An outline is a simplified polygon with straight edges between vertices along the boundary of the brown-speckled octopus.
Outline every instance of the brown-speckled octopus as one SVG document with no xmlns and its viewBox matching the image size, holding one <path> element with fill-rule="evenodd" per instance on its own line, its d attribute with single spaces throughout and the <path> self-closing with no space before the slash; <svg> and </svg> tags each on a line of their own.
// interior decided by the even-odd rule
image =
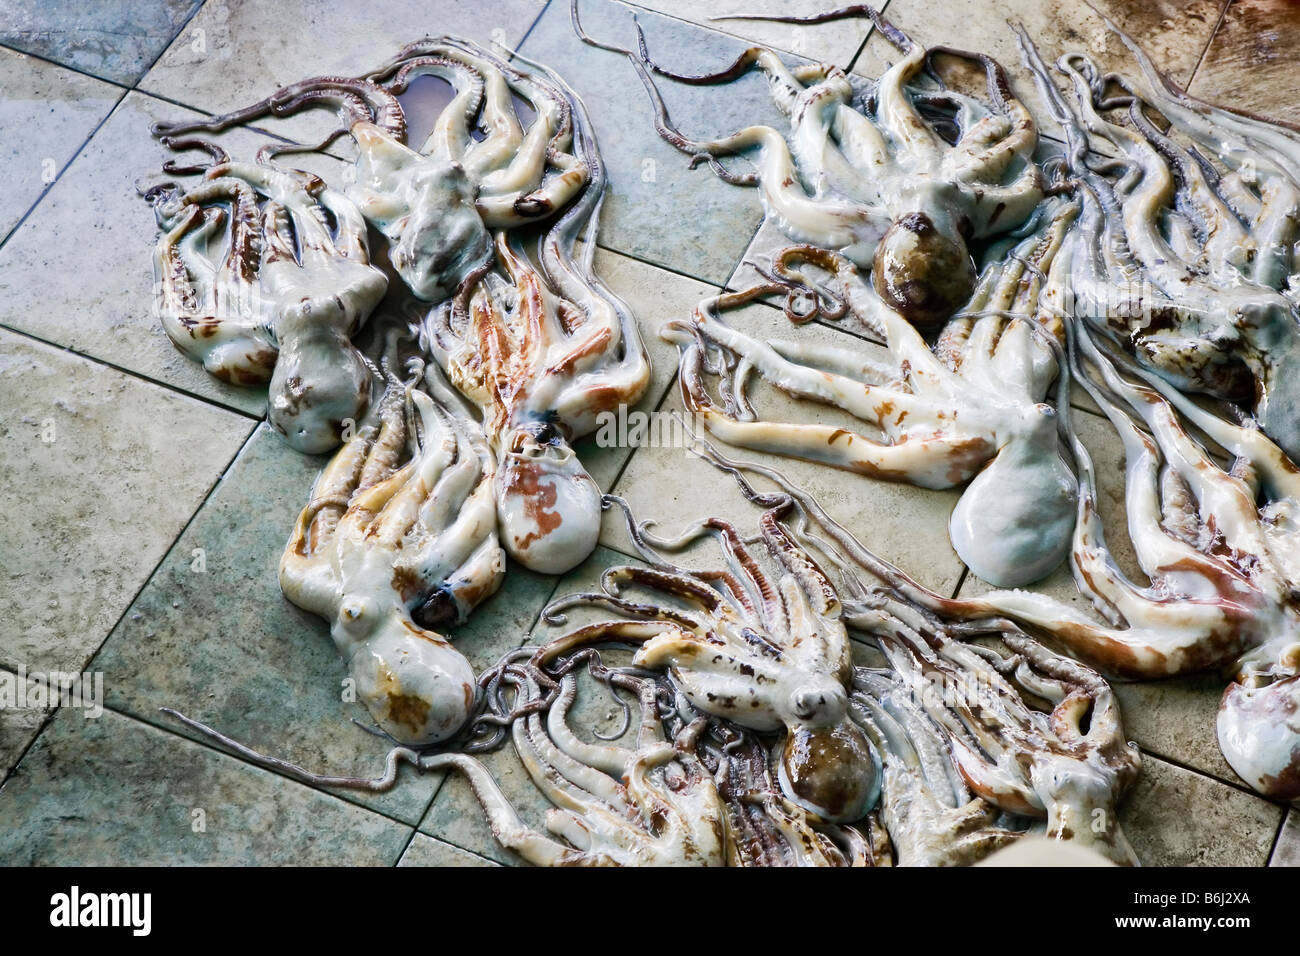
<svg viewBox="0 0 1300 956">
<path fill-rule="evenodd" d="M 539 239 L 537 265 L 507 232 L 495 233 L 495 267 L 483 266 L 470 273 L 453 298 L 430 312 L 424 326 L 424 343 L 455 386 L 480 409 L 483 426 L 498 457 L 497 500 L 503 542 L 509 554 L 525 566 L 545 573 L 564 573 L 586 558 L 595 546 L 601 519 L 600 491 L 572 448 L 574 441 L 597 430 L 600 415 L 637 402 L 649 382 L 650 362 L 630 308 L 599 279 L 593 268 L 599 212 L 606 184 L 604 168 L 580 99 L 570 95 L 577 126 L 577 152 L 589 178 L 584 192 Z M 582 258 L 573 252 L 585 229 Z"/>
<path fill-rule="evenodd" d="M 350 341 L 385 294 L 388 278 L 369 262 L 366 225 L 354 203 L 311 174 L 233 161 L 213 144 L 202 144 L 216 156 L 199 184 L 186 190 L 171 186 L 150 191 L 163 235 L 156 246 L 157 314 L 175 346 L 221 380 L 242 386 L 269 383 L 268 422 L 298 450 L 314 454 L 334 447 L 347 423 L 359 420 L 368 408 L 371 376 L 363 357 Z M 192 141 L 172 141 L 177 147 L 192 145 Z"/>
</svg>

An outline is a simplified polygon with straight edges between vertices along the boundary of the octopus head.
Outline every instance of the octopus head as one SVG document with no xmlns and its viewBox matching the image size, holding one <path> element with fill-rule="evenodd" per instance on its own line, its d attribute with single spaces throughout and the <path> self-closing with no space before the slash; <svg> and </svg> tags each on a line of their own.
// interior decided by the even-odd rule
<svg viewBox="0 0 1300 956">
<path fill-rule="evenodd" d="M 337 446 L 346 421 L 359 422 L 369 405 L 371 376 L 360 353 L 343 337 L 335 335 L 304 336 L 283 344 L 270 382 L 268 421 L 298 451 L 310 454 L 322 453 Z"/>
<path fill-rule="evenodd" d="M 940 230 L 929 216 L 920 211 L 897 218 L 883 236 L 876 251 L 872 270 L 873 286 L 885 303 L 914 325 L 924 327 L 936 325 L 950 316 L 971 297 L 977 278 L 974 263 L 963 239 L 955 230 L 950 235 Z"/>
<path fill-rule="evenodd" d="M 475 671 L 465 657 L 440 636 L 415 626 L 403 609 L 382 605 L 366 597 L 346 596 L 334 625 L 336 643 L 351 651 L 349 669 L 358 697 L 381 728 L 402 744 L 418 747 L 448 740 L 469 719 L 476 697 Z"/>
<path fill-rule="evenodd" d="M 880 793 L 881 773 L 879 759 L 861 729 L 848 718 L 846 694 L 840 682 L 827 680 L 826 686 L 811 685 L 795 691 L 791 703 L 798 719 L 789 726 L 778 767 L 778 778 L 788 799 L 830 822 L 845 823 L 860 819 L 872 808 Z"/>
<path fill-rule="evenodd" d="M 1060 564 L 1070 549 L 1077 507 L 1077 480 L 1061 456 L 1057 444 L 1055 411 L 1048 405 L 1033 406 L 1023 429 L 1000 449 L 990 463 L 971 481 L 951 514 L 949 530 L 955 552 L 977 576 L 996 587 L 1015 588 L 1042 578 Z"/>
<path fill-rule="evenodd" d="M 543 573 L 560 574 L 576 566 L 592 552 L 598 539 L 602 512 L 600 490 L 557 428 L 547 423 L 534 423 L 515 432 L 498 468 L 496 493 L 500 532 L 507 552 L 527 568 Z"/>
<path fill-rule="evenodd" d="M 1238 681 L 1230 685 L 1222 698 L 1217 720 L 1217 734 L 1222 752 L 1235 772 L 1261 794 L 1276 800 L 1292 800 L 1300 798 L 1300 675 L 1293 674 L 1258 687 Z"/>
</svg>

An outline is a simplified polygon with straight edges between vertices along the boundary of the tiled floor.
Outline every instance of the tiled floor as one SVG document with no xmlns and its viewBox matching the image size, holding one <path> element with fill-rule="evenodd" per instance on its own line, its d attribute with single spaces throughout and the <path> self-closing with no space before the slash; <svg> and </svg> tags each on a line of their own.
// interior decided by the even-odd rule
<svg viewBox="0 0 1300 956">
<path fill-rule="evenodd" d="M 308 74 L 355 72 L 425 32 L 456 32 L 509 45 L 558 69 L 588 102 L 611 174 L 597 269 L 637 312 L 657 365 L 644 407 L 681 408 L 672 380 L 674 351 L 656 337 L 657 325 L 733 279 L 747 254 L 765 247 L 756 195 L 695 169 L 655 135 L 645 95 L 625 59 L 582 46 L 572 34 L 565 0 L 383 0 L 360 7 L 323 0 L 145 0 L 127 5 L 0 0 L 0 125 L 5 135 L 0 220 L 0 430 L 8 451 L 0 465 L 0 678 L 53 669 L 102 672 L 107 710 L 97 719 L 70 708 L 0 709 L 0 863 L 220 862 L 486 865 L 515 862 L 493 842 L 463 781 L 403 772 L 399 788 L 383 796 L 322 792 L 248 764 L 180 729 L 157 711 L 173 705 L 245 741 L 314 769 L 366 773 L 378 770 L 384 746 L 349 720 L 360 712 L 340 702 L 341 669 L 322 623 L 284 601 L 274 579 L 279 552 L 321 461 L 297 455 L 259 423 L 265 396 L 221 385 L 176 353 L 151 316 L 150 250 L 155 225 L 136 188 L 154 177 L 162 157 L 147 133 L 152 120 L 231 108 Z M 1145 750 L 1144 774 L 1123 808 L 1125 828 L 1145 862 L 1159 864 L 1300 865 L 1300 814 L 1248 793 L 1219 756 L 1211 721 L 1223 684 L 1214 675 L 1119 688 L 1129 733 Z M 1110 0 L 1097 5 L 1135 32 L 1162 65 L 1197 93 L 1297 119 L 1294 74 L 1300 13 L 1281 0 Z M 947 544 L 945 522 L 956 497 L 785 462 L 781 466 L 878 551 L 941 592 L 979 590 Z M 635 0 L 651 48 L 668 66 L 697 72 L 722 65 L 753 40 L 873 75 L 894 53 L 863 21 L 801 29 L 708 18 L 689 0 Z M 1076 0 L 891 0 L 887 15 L 924 41 L 985 50 L 1018 64 L 1007 18 L 1023 21 L 1050 56 L 1081 44 L 1113 66 L 1124 56 L 1097 16 Z M 581 449 L 599 482 L 673 528 L 710 513 L 752 521 L 753 513 L 726 480 L 677 448 L 612 449 Z M 506 585 L 455 637 L 477 666 L 548 628 L 537 616 L 551 595 L 591 584 L 603 567 L 628 560 L 626 534 L 612 517 L 595 556 L 559 583 L 512 567 Z M 752 76 L 726 92 L 664 84 L 670 111 L 693 132 L 722 132 L 771 113 L 763 82 Z M 1105 421 L 1084 411 L 1082 425 L 1103 477 L 1103 515 L 1114 521 L 1121 507 L 1120 451 Z M 488 760 L 524 818 L 538 824 L 544 806 L 507 750 Z M 586 29 L 617 44 L 631 41 L 631 5 L 583 0 Z M 719 13 L 829 8 L 819 1 L 731 0 L 706 7 Z M 580 705 L 586 722 L 617 724 L 615 703 L 589 685 Z M 761 334 L 784 330 L 780 312 L 758 303 L 736 317 Z M 1063 572 L 1040 586 L 1077 600 Z M 846 333 L 819 325 L 804 331 L 833 345 Z M 232 135 L 231 149 L 247 153 L 258 132 Z M 306 123 L 276 131 L 306 137 Z M 1037 104 L 1022 73 L 1017 87 Z"/>
</svg>

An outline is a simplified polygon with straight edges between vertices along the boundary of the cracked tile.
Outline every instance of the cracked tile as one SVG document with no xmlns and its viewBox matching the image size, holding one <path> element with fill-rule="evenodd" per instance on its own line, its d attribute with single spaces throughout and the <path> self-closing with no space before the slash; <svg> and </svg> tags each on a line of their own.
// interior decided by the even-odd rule
<svg viewBox="0 0 1300 956">
<path fill-rule="evenodd" d="M 393 865 L 412 831 L 395 821 L 269 773 L 211 749 L 181 739 L 109 710 L 92 720 L 63 708 L 0 790 L 0 860 L 19 865 Z"/>
<path fill-rule="evenodd" d="M 26 520 L 5 522 L 0 534 L 0 663 L 33 671 L 81 670 L 250 432 L 252 421 L 9 332 L 0 331 L 0 433 L 11 452 L 0 465 L 0 512 Z"/>
<path fill-rule="evenodd" d="M 37 699 L 32 693 L 34 685 L 31 680 L 21 679 L 25 690 L 19 691 L 20 674 L 0 668 L 0 708 L 0 782 L 4 779 L 37 734 L 53 708 L 41 702 L 48 698 Z"/>
<path fill-rule="evenodd" d="M 1278 867 L 1300 867 L 1300 811 L 1293 808 L 1289 812 L 1285 823 L 1281 830 L 1272 856 L 1268 865 Z"/>
</svg>

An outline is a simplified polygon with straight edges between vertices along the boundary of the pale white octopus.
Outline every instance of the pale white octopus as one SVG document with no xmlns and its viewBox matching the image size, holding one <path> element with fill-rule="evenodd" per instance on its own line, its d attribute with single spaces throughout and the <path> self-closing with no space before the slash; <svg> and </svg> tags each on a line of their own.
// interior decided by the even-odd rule
<svg viewBox="0 0 1300 956">
<path fill-rule="evenodd" d="M 589 169 L 570 151 L 573 137 L 572 94 L 551 78 L 527 73 L 468 40 L 447 36 L 416 41 L 367 78 L 321 76 L 290 85 L 254 105 L 215 118 L 155 126 L 155 134 L 166 137 L 200 130 L 218 131 L 268 116 L 286 116 L 318 104 L 337 109 L 345 125 L 312 149 L 321 149 L 346 132 L 358 148 L 354 180 L 346 190 L 367 220 L 388 238 L 390 262 L 414 294 L 432 302 L 449 296 L 468 274 L 491 259 L 490 231 L 547 219 L 579 193 L 588 180 Z M 407 119 L 398 98 L 417 76 L 433 75 L 449 81 L 456 91 L 418 152 L 407 144 Z M 516 111 L 515 95 L 536 113 L 525 132 Z M 258 155 L 263 160 L 302 148 L 271 145 Z"/>
<path fill-rule="evenodd" d="M 495 460 L 476 424 L 455 410 L 455 396 L 431 374 L 426 391 L 417 382 L 391 381 L 376 414 L 343 446 L 319 476 L 282 555 L 279 575 L 282 592 L 295 604 L 329 621 L 334 642 L 355 683 L 356 694 L 385 733 L 401 743 L 423 746 L 449 739 L 476 709 L 475 674 L 467 659 L 442 635 L 498 589 L 506 566 L 497 536 L 493 488 Z"/>
<path fill-rule="evenodd" d="M 865 548 L 803 492 L 770 468 L 727 460 L 708 445 L 696 450 L 735 477 L 747 498 L 770 509 L 785 508 L 791 538 L 807 556 L 837 570 L 843 621 L 852 633 L 873 643 L 884 654 L 888 668 L 854 668 L 849 710 L 881 756 L 880 815 L 901 865 L 962 865 L 974 862 L 1035 826 L 1049 837 L 1088 846 L 1114 862 L 1129 865 L 1138 862 L 1119 825 L 1116 806 L 1140 770 L 1137 747 L 1125 741 L 1117 702 L 1105 680 L 1089 668 L 1051 651 L 996 615 L 943 614 L 947 602 Z M 780 494 L 761 494 L 752 487 L 745 473 L 762 476 L 777 484 Z M 981 636 L 995 639 L 989 643 L 974 643 Z"/>
<path fill-rule="evenodd" d="M 1132 80 L 1102 73 L 1085 55 L 1063 56 L 1057 67 L 1073 85 L 1072 103 L 1057 90 L 1030 40 L 1020 31 L 1021 49 L 1071 143 L 1067 156 L 1070 174 L 1079 178 L 1082 219 L 1059 259 L 1070 268 L 1071 312 L 1130 348 L 1143 364 L 1181 388 L 1243 403 L 1277 444 L 1294 459 L 1300 452 L 1300 135 L 1297 131 L 1196 101 L 1173 85 L 1125 33 L 1107 21 L 1134 53 L 1148 83 L 1144 91 Z M 1107 120 L 1099 110 L 1124 106 L 1129 126 Z M 1150 115 L 1153 107 L 1173 125 L 1164 133 Z M 1123 95 L 1106 98 L 1111 83 L 1120 86 Z"/>
<path fill-rule="evenodd" d="M 1057 374 L 1060 322 L 1038 307 L 1046 272 L 1078 212 L 1075 204 L 1055 200 L 1044 206 L 1028 235 L 995 250 L 971 300 L 944 328 L 933 350 L 913 325 L 879 299 L 844 256 L 811 247 L 792 247 L 777 256 L 769 283 L 704 301 L 689 320 L 666 323 L 663 334 L 678 343 L 682 355 L 679 373 L 683 402 L 713 434 L 730 444 L 822 462 L 872 477 L 904 481 L 926 488 L 949 488 L 969 482 L 950 519 L 950 536 L 957 554 L 981 578 L 1002 586 L 1016 586 L 1041 578 L 1059 564 L 1068 551 L 1075 510 L 1075 479 L 1059 453 L 1055 410 L 1044 399 Z M 832 347 L 801 340 L 760 340 L 725 323 L 717 313 L 767 292 L 808 293 L 816 303 L 836 295 L 789 269 L 796 258 L 831 272 L 842 293 L 841 305 L 888 349 L 887 356 L 852 349 L 847 338 Z M 879 436 L 821 424 L 763 421 L 745 391 L 752 372 L 793 397 L 834 405 L 877 429 Z M 705 372 L 720 376 L 718 401 L 706 389 Z"/>
<path fill-rule="evenodd" d="M 222 381 L 244 386 L 269 383 L 268 421 L 297 450 L 315 454 L 336 446 L 343 429 L 366 414 L 370 392 L 370 372 L 351 340 L 386 292 L 387 278 L 369 262 L 365 223 L 353 203 L 313 175 L 230 161 L 217 147 L 203 144 L 217 159 L 194 188 L 157 187 L 150 192 L 163 233 L 155 249 L 156 312 L 168 336 L 181 351 Z M 188 147 L 194 143 L 180 140 L 174 145 Z"/>
<path fill-rule="evenodd" d="M 524 566 L 545 573 L 564 573 L 585 559 L 596 545 L 601 517 L 600 490 L 572 449 L 573 442 L 597 429 L 601 415 L 636 403 L 649 383 L 650 363 L 634 317 L 626 304 L 596 275 L 592 264 L 606 175 L 580 101 L 574 99 L 575 114 L 579 116 L 577 149 L 591 177 L 585 191 L 545 233 L 539 243 L 539 269 L 506 232 L 496 233 L 496 269 L 481 267 L 469 275 L 454 298 L 429 313 L 424 326 L 424 343 L 455 386 L 481 410 L 482 423 L 499 461 L 496 489 L 500 527 L 506 550 Z M 582 259 L 574 259 L 575 245 L 586 227 Z"/>
<path fill-rule="evenodd" d="M 1218 717 L 1219 743 L 1228 762 L 1247 783 L 1266 796 L 1287 800 L 1300 796 L 1300 469 L 1257 428 L 1228 423 L 1179 393 L 1160 377 L 1134 368 L 1122 373 L 1082 325 L 1076 326 L 1080 357 L 1097 369 L 1094 375 L 1077 373 L 1119 433 L 1125 445 L 1128 534 L 1148 585 L 1129 580 L 1108 549 L 1096 503 L 1096 485 L 1087 448 L 1073 435 L 1072 446 L 1080 477 L 1079 509 L 1071 555 L 1075 581 L 1107 623 L 1100 623 L 1049 596 L 1021 591 L 995 591 L 972 599 L 940 602 L 943 613 L 973 615 L 1000 613 L 1051 636 L 1103 670 L 1125 678 L 1149 679 L 1213 668 L 1235 667 L 1236 679 L 1225 694 Z M 1186 419 L 1235 460 L 1226 470 L 1183 425 Z"/>
<path fill-rule="evenodd" d="M 605 571 L 600 592 L 572 594 L 556 600 L 543 614 L 544 619 L 561 624 L 564 610 L 577 606 L 606 607 L 627 616 L 580 627 L 537 650 L 531 663 L 537 669 L 580 648 L 606 643 L 635 644 L 634 666 L 667 672 L 676 690 L 697 710 L 763 733 L 784 732 L 776 774 L 787 801 L 832 824 L 859 820 L 872 808 L 878 791 L 878 758 L 849 714 L 850 648 L 836 593 L 820 569 L 792 540 L 776 509 L 763 514 L 760 527 L 765 550 L 780 572 L 774 579 L 751 554 L 735 528 L 721 519 L 706 520 L 676 539 L 649 543 L 644 529 L 628 528 L 651 567 L 621 566 Z M 665 562 L 653 548 L 679 548 L 703 535 L 717 535 L 727 561 L 727 569 L 714 572 L 688 571 Z M 651 592 L 652 604 L 622 596 L 627 585 Z M 682 608 L 669 606 L 664 599 L 680 601 Z M 607 499 L 625 508 L 621 499 Z"/>
<path fill-rule="evenodd" d="M 595 42 L 581 30 L 576 0 L 571 1 L 574 28 L 586 42 L 629 55 L 656 107 L 656 129 L 668 143 L 710 166 L 728 182 L 759 187 L 767 216 L 791 239 L 840 252 L 861 268 L 872 267 L 872 280 L 882 300 L 920 327 L 940 323 L 970 297 L 977 279 L 968 243 L 993 237 L 1024 224 L 1043 197 L 1042 175 L 1032 156 L 1039 140 L 1033 117 L 1014 95 L 1001 67 L 989 57 L 946 48 L 925 49 L 864 5 L 809 18 L 758 17 L 785 22 L 819 22 L 844 16 L 867 15 L 904 56 L 883 74 L 864 104 L 843 70 L 824 62 L 789 68 L 772 49 L 749 47 L 730 67 L 711 75 L 687 76 L 671 73 L 651 61 L 638 24 L 639 54 Z M 775 105 L 791 120 L 788 137 L 770 126 L 751 126 L 730 136 L 708 140 L 689 139 L 674 127 L 648 70 L 692 84 L 727 82 L 755 68 L 766 73 Z M 934 56 L 941 53 L 979 62 L 985 68 L 990 106 L 951 90 L 920 90 L 914 83 Z M 751 154 L 756 172 L 740 175 L 726 170 L 719 157 Z"/>
</svg>

